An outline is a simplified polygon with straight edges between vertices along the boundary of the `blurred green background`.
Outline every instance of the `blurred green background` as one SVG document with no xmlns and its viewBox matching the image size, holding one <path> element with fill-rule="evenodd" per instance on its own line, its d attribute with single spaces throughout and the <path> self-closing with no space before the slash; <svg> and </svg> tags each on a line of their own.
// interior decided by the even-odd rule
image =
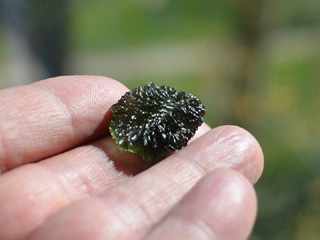
<svg viewBox="0 0 320 240">
<path fill-rule="evenodd" d="M 0 89 L 63 74 L 89 74 L 109 76 L 133 88 L 151 81 L 193 93 L 199 97 L 207 108 L 206 122 L 213 127 L 229 124 L 239 125 L 252 132 L 262 146 L 265 156 L 265 169 L 262 177 L 256 186 L 259 202 L 258 218 L 251 239 L 320 239 L 320 96 L 320 0 L 245 0 L 241 1 L 233 0 L 218 1 L 210 0 L 138 0 L 134 1 L 80 0 L 58 0 L 54 1 L 32 0 L 1 0 L 0 60 Z"/>
</svg>

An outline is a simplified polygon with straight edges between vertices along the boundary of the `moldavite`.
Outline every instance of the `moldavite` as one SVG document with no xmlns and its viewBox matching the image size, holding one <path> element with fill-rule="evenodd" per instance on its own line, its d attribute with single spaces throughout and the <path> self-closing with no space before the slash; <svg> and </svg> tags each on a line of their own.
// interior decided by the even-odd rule
<svg viewBox="0 0 320 240">
<path fill-rule="evenodd" d="M 146 85 L 135 89 L 124 94 L 118 102 L 111 107 L 112 115 L 110 125 L 110 132 L 116 143 L 121 151 L 129 151 L 141 155 L 144 160 L 149 161 L 156 159 L 161 159 L 165 157 L 166 153 L 179 149 L 187 145 L 187 143 L 202 123 L 206 111 L 200 100 L 192 94 L 181 91 L 177 92 L 174 88 L 166 86 L 158 86 L 151 82 Z"/>
</svg>

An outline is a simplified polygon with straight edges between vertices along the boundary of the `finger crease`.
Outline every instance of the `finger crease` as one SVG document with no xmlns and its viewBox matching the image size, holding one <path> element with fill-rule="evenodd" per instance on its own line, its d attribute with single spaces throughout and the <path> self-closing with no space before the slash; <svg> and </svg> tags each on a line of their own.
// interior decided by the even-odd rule
<svg viewBox="0 0 320 240">
<path fill-rule="evenodd" d="M 189 217 L 191 216 L 185 216 L 184 214 L 176 213 L 177 214 L 172 213 L 172 214 L 168 216 L 169 218 L 178 219 L 174 221 L 186 223 L 185 224 L 186 228 L 195 229 L 197 230 L 195 231 L 200 231 L 205 234 L 207 240 L 208 239 L 220 239 L 214 231 L 210 225 L 204 218 L 200 218 L 199 216 L 195 216 Z M 191 231 L 194 232 L 194 231 L 195 230 Z"/>
<path fill-rule="evenodd" d="M 52 179 L 54 179 L 56 183 L 57 184 L 52 184 L 52 186 L 55 185 L 59 186 L 60 189 L 63 194 L 67 200 L 67 204 L 71 203 L 74 199 L 70 196 L 69 191 L 67 189 L 65 184 L 61 181 L 59 177 L 56 176 L 58 175 L 53 172 L 51 168 L 50 168 L 45 165 L 41 164 L 37 164 L 37 166 L 43 168 L 44 170 L 45 171 L 52 176 L 53 176 Z"/>
<path fill-rule="evenodd" d="M 55 93 L 55 89 L 50 86 L 49 86 L 46 88 L 40 87 L 37 85 L 29 85 L 35 88 L 39 89 L 46 93 L 48 95 L 54 98 L 59 105 L 60 105 L 61 109 L 65 114 L 65 116 L 68 116 L 70 129 L 71 137 L 73 139 L 74 139 L 75 133 L 75 126 L 71 111 L 67 105 L 67 104 L 63 102 L 61 98 L 57 95 Z"/>
</svg>

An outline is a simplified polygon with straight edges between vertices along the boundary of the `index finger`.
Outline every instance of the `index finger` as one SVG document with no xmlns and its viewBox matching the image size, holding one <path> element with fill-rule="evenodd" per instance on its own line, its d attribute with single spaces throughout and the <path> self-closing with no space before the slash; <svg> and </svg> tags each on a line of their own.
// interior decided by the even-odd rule
<svg viewBox="0 0 320 240">
<path fill-rule="evenodd" d="M 6 89 L 0 91 L 0 139 L 0 174 L 8 170 L 27 163 L 34 162 L 65 151 L 85 142 L 89 140 L 97 138 L 107 133 L 109 120 L 111 116 L 109 109 L 128 89 L 120 83 L 109 78 L 94 76 L 66 76 L 49 79 L 24 86 Z"/>
</svg>

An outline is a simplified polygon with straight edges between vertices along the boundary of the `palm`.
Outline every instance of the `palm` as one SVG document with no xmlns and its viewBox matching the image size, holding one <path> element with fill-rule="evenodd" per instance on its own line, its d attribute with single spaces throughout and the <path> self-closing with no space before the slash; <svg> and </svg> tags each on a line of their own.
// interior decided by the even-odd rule
<svg viewBox="0 0 320 240">
<path fill-rule="evenodd" d="M 254 190 L 247 180 L 254 184 L 262 172 L 263 158 L 259 145 L 251 135 L 240 128 L 228 126 L 211 130 L 204 123 L 200 128 L 193 142 L 185 148 L 153 166 L 130 153 L 119 152 L 108 132 L 108 123 L 111 115 L 108 110 L 127 89 L 114 80 L 99 77 L 86 76 L 82 77 L 67 77 L 51 79 L 27 86 L 9 89 L 0 91 L 1 110 L 0 115 L 0 169 L 3 173 L 0 177 L 0 239 L 12 240 L 23 239 L 187 239 L 245 239 L 251 231 L 256 212 L 256 200 Z M 233 170 L 216 170 L 219 168 L 231 168 L 242 173 L 245 177 Z"/>
</svg>

